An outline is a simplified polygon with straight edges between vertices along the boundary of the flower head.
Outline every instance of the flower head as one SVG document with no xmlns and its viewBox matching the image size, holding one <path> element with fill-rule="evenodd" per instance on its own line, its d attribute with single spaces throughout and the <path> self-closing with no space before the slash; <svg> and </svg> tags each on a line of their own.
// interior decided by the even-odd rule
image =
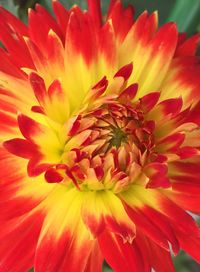
<svg viewBox="0 0 200 272">
<path fill-rule="evenodd" d="M 199 98 L 200 74 L 199 57 L 195 56 L 199 35 L 186 39 L 183 34 L 178 34 L 175 23 L 164 24 L 158 31 L 157 14 L 144 13 L 134 22 L 132 6 L 123 9 L 121 1 L 111 1 L 107 17 L 102 17 L 99 0 L 88 0 L 88 11 L 83 11 L 76 5 L 68 11 L 57 1 L 53 1 L 55 18 L 39 5 L 29 12 L 29 22 L 27 27 L 3 8 L 0 9 L 1 26 L 0 37 L 5 47 L 0 50 L 0 121 L 2 145 L 0 149 L 1 187 L 0 267 L 3 271 L 24 272 L 33 266 L 36 272 L 86 272 L 101 271 L 104 258 L 114 270 L 120 272 L 149 272 L 152 268 L 157 272 L 174 272 L 170 251 L 177 255 L 181 247 L 200 263 L 200 232 L 194 220 L 188 212 L 200 213 L 200 170 L 200 126 L 200 105 Z"/>
</svg>

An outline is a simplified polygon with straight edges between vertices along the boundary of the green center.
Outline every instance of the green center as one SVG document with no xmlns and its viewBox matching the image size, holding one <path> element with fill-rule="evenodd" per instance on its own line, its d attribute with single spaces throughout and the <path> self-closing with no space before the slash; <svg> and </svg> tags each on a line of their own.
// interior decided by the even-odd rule
<svg viewBox="0 0 200 272">
<path fill-rule="evenodd" d="M 113 127 L 112 130 L 112 139 L 110 141 L 110 145 L 112 146 L 116 146 L 114 147 L 118 148 L 122 145 L 120 144 L 127 142 L 127 136 L 124 132 L 123 130 L 118 127 Z"/>
</svg>

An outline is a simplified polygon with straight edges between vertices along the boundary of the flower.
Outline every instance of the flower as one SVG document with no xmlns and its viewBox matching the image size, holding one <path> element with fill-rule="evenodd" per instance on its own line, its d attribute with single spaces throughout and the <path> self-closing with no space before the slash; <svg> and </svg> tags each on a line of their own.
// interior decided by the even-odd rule
<svg viewBox="0 0 200 272">
<path fill-rule="evenodd" d="M 157 272 L 174 272 L 170 251 L 177 255 L 181 247 L 200 263 L 200 234 L 197 224 L 188 211 L 199 214 L 200 210 L 200 137 L 200 105 L 199 98 L 200 74 L 199 57 L 194 56 L 200 35 L 195 35 L 188 39 L 182 34 L 178 34 L 175 23 L 167 23 L 158 30 L 157 13 L 149 15 L 145 11 L 134 23 L 132 7 L 123 8 L 120 1 L 111 1 L 107 17 L 102 17 L 99 0 L 88 0 L 88 11 L 83 11 L 76 5 L 68 11 L 57 1 L 53 1 L 55 18 L 39 5 L 29 12 L 28 27 L 2 7 L 0 11 L 1 24 L 0 37 L 4 46 L 0 51 L 0 126 L 2 143 L 0 150 L 1 203 L 0 228 L 0 271 L 25 272 L 33 266 L 36 272 L 86 272 L 101 271 L 104 258 L 116 272 L 149 272 L 152 268 Z"/>
</svg>

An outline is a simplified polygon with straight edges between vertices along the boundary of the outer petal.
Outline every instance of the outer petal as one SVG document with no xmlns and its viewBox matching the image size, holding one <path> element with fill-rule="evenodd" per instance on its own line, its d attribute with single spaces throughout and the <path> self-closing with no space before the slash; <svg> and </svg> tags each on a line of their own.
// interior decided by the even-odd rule
<svg viewBox="0 0 200 272">
<path fill-rule="evenodd" d="M 44 216 L 41 212 L 32 212 L 31 214 L 27 214 L 24 216 L 18 217 L 9 221 L 1 223 L 0 232 L 1 232 L 0 237 L 0 256 L 1 260 L 0 265 L 0 270 L 3 271 L 15 272 L 28 271 L 33 266 L 35 251 Z"/>
<path fill-rule="evenodd" d="M 76 189 L 71 189 L 67 192 L 64 187 L 59 186 L 52 196 L 43 203 L 43 206 L 47 213 L 40 236 L 36 250 L 35 267 L 35 272 L 40 272 L 47 271 L 51 272 L 58 271 L 81 272 L 85 271 L 85 269 L 95 242 L 92 238 L 88 230 L 87 230 L 80 217 L 80 212 L 82 201 L 82 194 Z M 50 258 L 52 262 L 48 262 Z"/>
<path fill-rule="evenodd" d="M 148 15 L 146 11 L 144 13 L 140 15 L 129 31 L 122 43 L 119 47 L 119 66 L 121 67 L 133 61 L 134 59 L 134 67 L 136 68 L 135 73 L 136 71 L 135 77 L 137 74 L 138 76 L 141 71 L 139 64 L 142 65 L 140 55 L 141 57 L 144 53 L 145 48 L 146 44 L 149 40 L 155 33 L 157 26 L 157 15 L 154 13 L 152 16 L 148 17 Z M 143 68 L 143 65 L 140 67 Z M 134 43 L 134 48 L 133 46 Z"/>
<path fill-rule="evenodd" d="M 102 267 L 104 258 L 102 254 L 97 240 L 95 244 L 94 242 L 94 245 L 91 251 L 90 257 L 89 257 L 87 265 L 84 272 L 102 272 Z"/>
<path fill-rule="evenodd" d="M 199 162 L 200 164 L 198 156 L 193 162 L 191 161 L 183 161 L 171 163 L 169 169 L 169 173 L 171 178 L 173 191 L 167 193 L 167 196 L 175 202 L 186 210 L 193 211 L 191 212 L 199 213 L 200 211 L 200 201 L 199 197 L 200 189 L 199 175 L 200 177 Z"/>
<path fill-rule="evenodd" d="M 161 84 L 167 73 L 175 51 L 177 40 L 177 32 L 176 25 L 172 23 L 169 23 L 160 28 L 160 29 L 152 40 L 149 45 L 146 49 L 146 56 L 144 56 L 144 67 L 140 77 L 138 77 L 138 82 L 140 87 L 138 91 L 138 97 L 139 97 L 147 92 L 147 90 L 155 91 L 159 90 Z M 170 36 L 170 41 L 169 39 Z M 159 73 L 159 78 L 158 76 Z"/>
<path fill-rule="evenodd" d="M 161 221 L 157 223 L 160 224 L 164 214 L 166 220 L 163 223 L 167 220 L 172 227 L 176 232 L 176 230 L 182 233 L 186 233 L 190 232 L 198 236 L 199 231 L 197 226 L 193 218 L 174 202 L 167 198 L 164 193 L 159 192 L 158 190 L 146 189 L 142 188 L 142 186 L 135 185 L 126 192 L 120 195 L 127 204 L 134 209 L 139 209 L 148 219 L 152 217 L 151 209 L 149 210 L 148 206 L 161 213 Z M 177 247 L 177 243 L 172 231 L 172 233 L 168 232 L 168 238 L 170 233 L 170 241 L 174 244 L 175 252 Z M 167 234 L 164 230 L 164 236 Z M 154 215 L 155 217 L 155 212 Z M 159 215 L 158 216 L 159 219 Z"/>
<path fill-rule="evenodd" d="M 132 6 L 127 6 L 129 7 L 124 9 L 121 2 L 119 1 L 115 1 L 115 3 L 112 8 L 108 16 L 108 18 L 107 20 L 111 19 L 115 32 L 117 38 L 119 38 L 119 42 L 122 42 L 125 37 L 130 29 L 133 23 L 133 18 L 134 10 Z"/>
<path fill-rule="evenodd" d="M 88 7 L 89 13 L 93 19 L 93 22 L 94 20 L 96 26 L 99 27 L 101 26 L 102 21 L 101 8 L 100 4 L 100 0 L 92 1 L 94 0 L 88 0 Z"/>
<path fill-rule="evenodd" d="M 32 210 L 33 209 L 50 194 L 54 187 L 54 185 L 45 183 L 43 177 L 39 177 L 36 179 L 32 179 L 27 177 L 26 165 L 26 161 L 7 152 L 5 149 L 1 148 L 0 151 L 0 169 L 5 170 L 0 172 L 0 178 L 1 182 L 0 189 L 0 206 L 1 212 L 0 221 L 5 220 L 11 219 L 22 215 Z"/>
<path fill-rule="evenodd" d="M 1 6 L 0 15 L 0 20 L 1 18 L 0 27 L 1 25 L 0 39 L 6 48 L 9 53 L 10 58 L 12 62 L 14 62 L 17 67 L 21 67 L 26 66 L 33 68 L 34 67 L 25 43 L 24 44 L 23 36 L 28 34 L 27 27 L 18 19 L 10 13 L 3 8 Z"/>
<path fill-rule="evenodd" d="M 69 13 L 59 1 L 55 0 L 54 0 L 52 4 L 53 4 L 53 9 L 56 16 L 57 21 L 60 28 L 62 30 L 63 36 L 65 35 L 68 21 L 69 17 Z"/>
<path fill-rule="evenodd" d="M 128 243 L 124 243 L 121 237 L 112 233 L 106 232 L 104 232 L 98 239 L 102 252 L 105 257 L 106 261 L 107 261 L 114 271 L 119 272 L 136 272 L 140 271 L 147 272 L 149 271 L 149 267 L 148 269 L 145 268 L 145 264 L 143 260 L 142 255 L 138 247 L 134 244 L 134 240 L 132 245 Z"/>
<path fill-rule="evenodd" d="M 119 235 L 126 241 L 132 241 L 135 235 L 135 226 L 129 218 L 126 213 L 121 202 L 112 192 L 106 191 L 98 191 L 96 192 L 89 192 L 85 194 L 85 199 L 82 211 L 82 216 L 83 220 L 88 227 L 95 236 L 99 234 L 106 229 Z"/>
<path fill-rule="evenodd" d="M 170 252 L 168 252 L 159 247 L 154 243 L 149 240 L 147 242 L 147 252 L 149 260 L 149 261 L 156 272 L 175 272 L 175 269 L 172 260 Z"/>
<path fill-rule="evenodd" d="M 200 68 L 198 64 L 198 60 L 199 61 L 197 57 L 182 57 L 180 58 L 175 58 L 170 65 L 168 73 L 160 88 L 162 90 L 161 95 L 161 99 L 171 98 L 181 96 L 183 99 L 184 104 L 184 108 L 191 105 L 192 103 L 196 104 L 199 100 L 199 91 L 200 77 L 199 79 Z"/>
<path fill-rule="evenodd" d="M 199 250 L 200 244 L 200 235 L 196 236 L 191 234 L 187 235 L 183 235 L 182 233 L 178 233 L 177 235 L 179 240 L 180 240 L 180 244 L 183 250 L 187 252 L 190 255 L 199 263 L 200 263 L 200 254 Z"/>
<path fill-rule="evenodd" d="M 196 34 L 192 36 L 188 39 L 179 45 L 176 50 L 176 57 L 179 56 L 183 57 L 186 56 L 191 56 L 195 55 L 197 50 L 198 44 L 200 40 L 200 34 Z"/>
<path fill-rule="evenodd" d="M 46 47 L 46 40 L 50 29 L 52 29 L 62 40 L 63 38 L 62 33 L 55 20 L 41 5 L 37 4 L 35 10 L 29 10 L 29 34 L 31 39 L 34 43 L 38 45 L 38 47 L 45 51 Z M 41 25 L 43 26 L 41 29 Z M 40 29 L 40 31 L 37 30 Z"/>
</svg>

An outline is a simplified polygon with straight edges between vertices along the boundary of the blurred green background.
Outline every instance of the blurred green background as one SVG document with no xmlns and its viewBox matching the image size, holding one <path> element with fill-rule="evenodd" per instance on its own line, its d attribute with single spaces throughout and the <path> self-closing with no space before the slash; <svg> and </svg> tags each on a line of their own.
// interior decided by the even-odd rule
<svg viewBox="0 0 200 272">
<path fill-rule="evenodd" d="M 139 0 L 122 0 L 124 5 L 133 4 L 135 8 L 137 16 L 146 9 L 151 12 L 158 9 L 159 15 L 159 21 L 160 25 L 168 21 L 176 21 L 180 32 L 186 31 L 189 35 L 200 31 L 200 0 Z M 0 4 L 18 17 L 25 22 L 27 22 L 27 12 L 28 8 L 33 7 L 37 3 L 44 5 L 51 12 L 51 0 L 0 0 Z M 177 272 L 200 272 L 200 266 L 196 263 L 188 256 L 184 252 L 180 252 L 180 253 L 174 260 L 175 266 Z M 65 7 L 69 8 L 75 3 L 82 7 L 84 9 L 86 8 L 86 4 L 85 0 L 60 0 Z M 102 8 L 105 13 L 109 2 L 108 0 L 102 0 Z M 104 272 L 112 272 L 105 263 Z"/>
</svg>

